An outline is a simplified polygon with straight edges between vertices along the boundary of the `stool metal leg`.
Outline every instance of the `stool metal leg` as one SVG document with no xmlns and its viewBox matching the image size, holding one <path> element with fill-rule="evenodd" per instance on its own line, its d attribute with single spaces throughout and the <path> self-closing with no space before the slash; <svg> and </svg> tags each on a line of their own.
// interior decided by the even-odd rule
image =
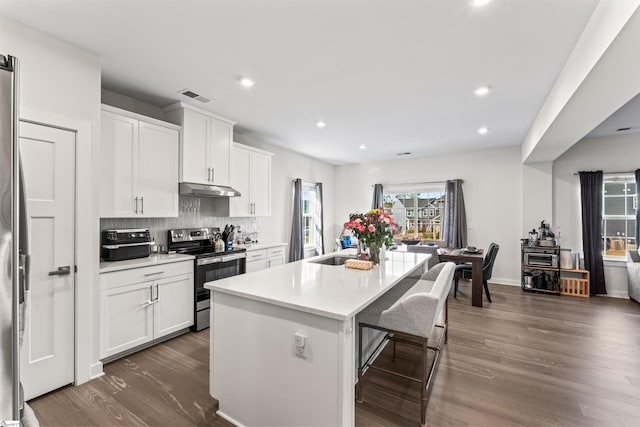
<svg viewBox="0 0 640 427">
<path fill-rule="evenodd" d="M 444 339 L 445 345 L 448 341 L 448 296 L 445 301 L 445 320 L 444 322 L 445 326 L 444 331 L 445 337 L 445 341 Z"/>
<path fill-rule="evenodd" d="M 428 398 L 427 389 L 427 379 L 429 374 L 429 370 L 427 356 L 428 347 L 427 344 L 427 339 L 422 344 L 422 361 L 421 396 L 421 426 L 426 426 L 426 418 L 427 396 Z"/>
<path fill-rule="evenodd" d="M 362 363 L 362 352 L 363 326 L 360 324 L 358 324 L 358 382 L 356 388 L 356 399 L 358 403 L 362 403 L 362 380 L 363 382 L 362 374 L 363 370 Z"/>
</svg>

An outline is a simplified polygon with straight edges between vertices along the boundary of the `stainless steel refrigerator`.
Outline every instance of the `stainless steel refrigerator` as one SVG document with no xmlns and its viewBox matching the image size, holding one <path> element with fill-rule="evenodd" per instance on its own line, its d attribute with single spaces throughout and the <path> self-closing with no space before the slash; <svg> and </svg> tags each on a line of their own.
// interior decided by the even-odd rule
<svg viewBox="0 0 640 427">
<path fill-rule="evenodd" d="M 24 189 L 22 184 L 18 143 L 18 68 L 18 62 L 14 57 L 0 55 L 0 426 L 19 425 L 23 403 L 21 397 L 19 362 L 19 350 L 23 324 L 24 294 L 28 287 L 28 266 L 27 229 L 24 198 Z"/>
</svg>

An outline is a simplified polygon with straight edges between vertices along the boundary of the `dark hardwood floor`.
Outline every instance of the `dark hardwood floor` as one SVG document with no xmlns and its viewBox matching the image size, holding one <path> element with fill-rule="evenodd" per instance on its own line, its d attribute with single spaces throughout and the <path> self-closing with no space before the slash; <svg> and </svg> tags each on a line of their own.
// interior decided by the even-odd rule
<svg viewBox="0 0 640 427">
<path fill-rule="evenodd" d="M 470 307 L 470 285 L 461 282 L 458 300 L 450 298 L 450 324 L 449 341 L 443 352 L 427 410 L 427 423 L 434 426 L 637 426 L 640 419 L 640 304 L 625 300 L 602 297 L 590 298 L 563 297 L 539 294 L 525 294 L 517 287 L 490 285 L 493 300 L 481 309 Z M 190 333 L 104 366 L 106 375 L 78 387 L 67 387 L 30 402 L 43 426 L 140 426 L 230 425 L 215 415 L 217 401 L 208 395 L 208 331 Z M 419 390 L 415 384 L 372 370 L 365 376 L 364 403 L 356 405 L 356 426 L 406 426 L 419 424 Z M 399 345 L 396 368 L 408 373 L 417 374 L 417 353 L 410 348 Z M 375 363 L 391 365 L 389 347 Z"/>
</svg>

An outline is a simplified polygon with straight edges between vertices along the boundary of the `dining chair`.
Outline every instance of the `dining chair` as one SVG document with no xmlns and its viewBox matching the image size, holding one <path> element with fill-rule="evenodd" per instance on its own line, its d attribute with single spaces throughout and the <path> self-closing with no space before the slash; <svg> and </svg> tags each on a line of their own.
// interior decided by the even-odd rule
<svg viewBox="0 0 640 427">
<path fill-rule="evenodd" d="M 427 263 L 429 269 L 430 269 L 440 262 L 438 252 L 438 246 L 420 245 L 407 245 L 407 251 L 410 252 L 423 253 L 430 254 L 431 256 Z"/>
<path fill-rule="evenodd" d="M 499 249 L 499 245 L 495 243 L 491 243 L 484 258 L 482 268 L 482 275 L 483 287 L 486 295 L 489 302 L 492 302 L 488 286 L 488 280 L 491 279 L 493 266 Z M 472 279 L 472 268 L 471 264 L 461 264 L 456 266 L 454 277 L 454 298 L 457 298 L 458 282 L 460 278 L 467 279 Z"/>
</svg>

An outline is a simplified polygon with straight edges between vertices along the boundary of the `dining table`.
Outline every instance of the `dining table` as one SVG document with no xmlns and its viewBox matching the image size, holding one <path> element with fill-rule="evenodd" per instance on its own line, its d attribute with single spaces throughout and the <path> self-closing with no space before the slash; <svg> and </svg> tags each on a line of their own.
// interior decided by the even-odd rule
<svg viewBox="0 0 640 427">
<path fill-rule="evenodd" d="M 458 249 L 444 248 L 439 251 L 439 257 L 440 261 L 448 261 L 458 263 L 470 263 L 472 266 L 472 306 L 479 307 L 483 307 L 483 296 L 482 298 L 483 284 L 482 271 L 483 255 L 484 251 L 481 249 L 472 252 L 464 249 Z"/>
</svg>

